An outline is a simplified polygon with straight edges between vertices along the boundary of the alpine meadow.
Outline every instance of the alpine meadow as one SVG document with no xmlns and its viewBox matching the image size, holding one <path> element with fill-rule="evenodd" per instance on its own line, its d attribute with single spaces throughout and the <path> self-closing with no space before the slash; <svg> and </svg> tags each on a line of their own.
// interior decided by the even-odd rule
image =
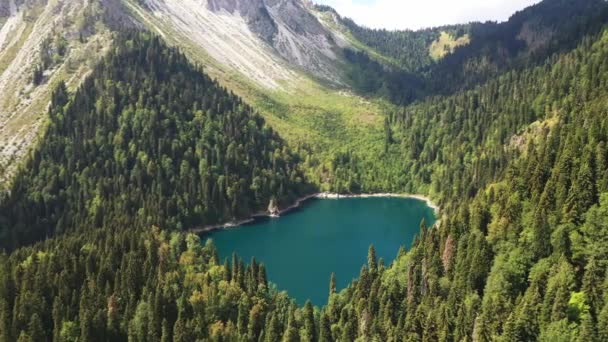
<svg viewBox="0 0 608 342">
<path fill-rule="evenodd" d="M 488 342 L 493 341 L 608 342 L 608 3 L 604 0 L 543 0 L 512 14 L 507 21 L 469 22 L 415 30 L 394 30 L 364 27 L 329 6 L 307 0 L 0 0 L 0 342 L 95 341 L 399 342 L 404 341 Z"/>
</svg>

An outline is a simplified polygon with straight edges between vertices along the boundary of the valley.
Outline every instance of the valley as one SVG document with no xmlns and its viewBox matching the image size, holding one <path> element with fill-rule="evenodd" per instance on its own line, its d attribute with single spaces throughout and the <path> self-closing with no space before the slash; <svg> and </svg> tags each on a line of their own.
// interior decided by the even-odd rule
<svg viewBox="0 0 608 342">
<path fill-rule="evenodd" d="M 365 28 L 326 6 L 303 0 L 75 0 L 0 0 L 0 333 L 0 341 L 480 341 L 604 341 L 608 339 L 608 123 L 608 4 L 602 0 L 543 0 L 514 14 L 505 22 L 472 22 L 413 31 Z M 343 195 L 421 193 L 442 209 L 436 218 L 423 200 L 377 197 L 311 201 L 291 214 L 233 229 L 193 234 L 195 227 L 216 227 L 291 206 L 299 199 L 322 191 Z"/>
<path fill-rule="evenodd" d="M 248 28 L 246 20 L 223 9 L 215 12 L 195 2 L 163 2 L 162 6 L 154 3 L 150 12 L 134 3 L 127 4 L 141 21 L 164 38 L 169 44 L 180 47 L 192 60 L 205 66 L 205 71 L 254 106 L 275 129 L 296 149 L 300 149 L 311 158 L 311 176 L 322 180 L 325 166 L 336 153 L 354 151 L 363 155 L 377 155 L 382 150 L 384 113 L 394 106 L 383 99 L 366 98 L 344 88 L 343 62 L 339 57 L 341 47 L 350 45 L 350 39 L 324 19 L 313 26 L 312 31 L 324 30 L 333 38 L 321 43 L 299 45 L 291 53 L 297 61 L 291 64 L 290 56 L 285 60 Z M 301 60 L 296 56 L 312 54 L 315 60 Z M 289 34 L 314 35 L 305 31 Z M 214 25 L 220 25 L 223 30 L 213 30 Z M 305 4 L 306 9 L 312 9 L 312 5 Z M 322 14 L 313 10 L 313 14 L 317 16 Z"/>
</svg>

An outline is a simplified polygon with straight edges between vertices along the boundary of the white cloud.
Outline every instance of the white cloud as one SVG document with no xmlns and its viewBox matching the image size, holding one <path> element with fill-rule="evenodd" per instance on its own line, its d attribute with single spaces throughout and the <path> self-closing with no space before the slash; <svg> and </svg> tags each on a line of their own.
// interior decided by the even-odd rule
<svg viewBox="0 0 608 342">
<path fill-rule="evenodd" d="M 314 1 L 332 6 L 343 16 L 352 18 L 359 24 L 374 28 L 401 29 L 415 29 L 452 24 L 465 23 L 473 21 L 485 21 L 489 20 L 502 21 L 506 20 L 515 12 L 540 1 L 538 0 L 316 0 Z"/>
</svg>

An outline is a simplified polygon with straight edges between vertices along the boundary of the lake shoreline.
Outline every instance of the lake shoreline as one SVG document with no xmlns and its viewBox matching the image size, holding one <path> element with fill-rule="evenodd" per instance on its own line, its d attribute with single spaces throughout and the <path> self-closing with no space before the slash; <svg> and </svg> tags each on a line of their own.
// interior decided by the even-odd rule
<svg viewBox="0 0 608 342">
<path fill-rule="evenodd" d="M 439 215 L 440 208 L 429 197 L 418 194 L 375 193 L 373 194 L 343 194 L 328 192 L 315 193 L 300 197 L 291 205 L 282 209 L 278 210 L 278 213 L 274 214 L 264 211 L 253 214 L 248 218 L 240 220 L 227 222 L 222 224 L 216 224 L 193 228 L 189 230 L 190 233 L 199 234 L 207 233 L 218 230 L 234 228 L 254 222 L 258 219 L 267 218 L 277 218 L 284 214 L 299 208 L 303 203 L 313 199 L 334 199 L 359 198 L 409 198 L 419 200 L 425 202 L 428 207 L 434 210 L 436 216 Z M 440 222 L 438 218 L 435 224 Z"/>
<path fill-rule="evenodd" d="M 323 199 L 333 199 L 356 198 L 409 198 L 419 200 L 425 202 L 427 206 L 434 210 L 435 214 L 439 214 L 440 208 L 428 197 L 423 195 L 417 194 L 406 194 L 386 193 L 364 194 L 346 194 L 332 193 L 327 192 L 323 193 L 319 193 L 316 198 Z"/>
</svg>

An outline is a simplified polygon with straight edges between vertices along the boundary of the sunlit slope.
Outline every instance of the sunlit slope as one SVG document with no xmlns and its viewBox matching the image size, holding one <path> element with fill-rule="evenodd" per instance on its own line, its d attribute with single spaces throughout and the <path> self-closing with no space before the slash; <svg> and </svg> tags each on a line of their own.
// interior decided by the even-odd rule
<svg viewBox="0 0 608 342">
<path fill-rule="evenodd" d="M 36 140 L 40 129 L 44 124 L 51 91 L 60 80 L 65 80 L 70 87 L 76 87 L 99 58 L 105 54 L 111 40 L 109 31 L 101 22 L 101 9 L 98 4 L 79 0 L 66 2 L 52 1 L 19 1 L 9 0 L 0 16 L 0 185 L 9 180 L 25 154 Z M 34 70 L 39 69 L 38 81 L 34 81 Z"/>
<path fill-rule="evenodd" d="M 370 100 L 357 96 L 349 91 L 341 71 L 345 63 L 341 58 L 341 46 L 350 46 L 352 40 L 333 28 L 324 20 L 317 21 L 332 35 L 334 59 L 328 58 L 318 66 L 299 65 L 285 57 L 279 50 L 252 31 L 246 18 L 239 14 L 223 10 L 215 12 L 210 10 L 204 2 L 167 0 L 163 1 L 149 0 L 143 5 L 135 1 L 127 1 L 126 7 L 134 18 L 166 40 L 169 44 L 180 47 L 192 60 L 204 66 L 207 73 L 218 79 L 221 84 L 243 97 L 257 109 L 267 120 L 292 146 L 301 148 L 304 154 L 315 152 L 313 163 L 323 163 L 337 152 L 353 151 L 376 156 L 384 138 L 383 131 L 384 114 L 389 106 L 382 100 Z M 324 56 L 331 54 L 314 44 L 308 46 L 309 52 Z M 306 41 L 308 33 L 292 30 L 291 34 L 298 34 Z M 280 31 L 290 29 L 281 25 L 281 19 L 277 19 Z M 321 16 L 311 7 L 305 7 L 312 14 Z M 332 77 L 323 76 L 331 71 Z M 269 6 L 269 11 L 274 15 L 273 8 Z"/>
</svg>

